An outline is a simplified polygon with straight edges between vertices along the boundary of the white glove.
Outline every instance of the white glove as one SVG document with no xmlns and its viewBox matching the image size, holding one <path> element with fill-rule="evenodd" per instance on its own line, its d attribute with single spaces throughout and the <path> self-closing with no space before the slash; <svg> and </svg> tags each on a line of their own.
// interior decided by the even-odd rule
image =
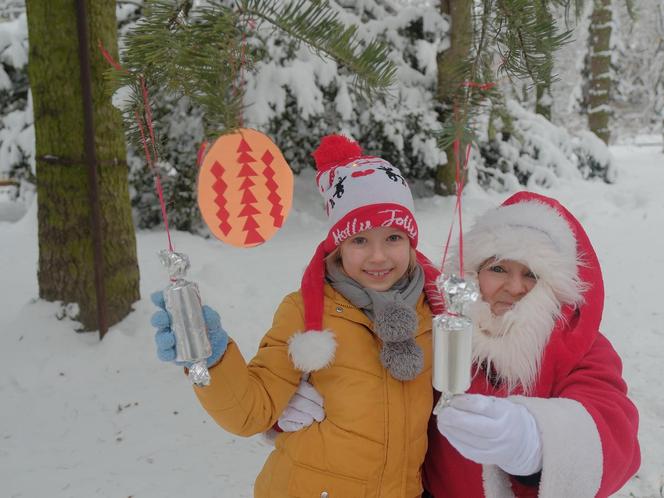
<svg viewBox="0 0 664 498">
<path fill-rule="evenodd" d="M 315 421 L 320 422 L 325 419 L 325 413 L 323 407 L 324 402 L 322 397 L 318 391 L 309 383 L 305 380 L 302 380 L 296 392 L 290 400 L 286 408 L 279 418 L 277 424 L 285 432 L 294 432 L 309 426 Z"/>
<path fill-rule="evenodd" d="M 445 436 L 453 447 L 466 458 L 480 464 L 495 464 L 511 475 L 531 475 L 542 469 L 542 442 L 535 419 L 526 407 L 515 403 L 507 399 L 475 394 L 462 394 L 454 397 L 449 406 L 443 407 L 437 417 L 437 425 L 439 432 Z"/>
</svg>

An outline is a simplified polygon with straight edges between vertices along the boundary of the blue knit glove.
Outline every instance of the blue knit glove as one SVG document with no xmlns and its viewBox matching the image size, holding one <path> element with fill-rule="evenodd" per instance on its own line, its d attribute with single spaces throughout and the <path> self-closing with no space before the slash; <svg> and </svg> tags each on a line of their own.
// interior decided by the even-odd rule
<svg viewBox="0 0 664 498">
<path fill-rule="evenodd" d="M 193 362 L 175 362 L 176 354 L 176 343 L 175 336 L 171 328 L 171 319 L 169 313 L 166 311 L 164 297 L 162 291 L 158 291 L 151 294 L 151 301 L 161 309 L 154 313 L 151 319 L 151 324 L 157 328 L 155 339 L 157 350 L 157 355 L 161 361 L 174 362 L 179 365 L 189 368 Z M 208 333 L 212 351 L 211 355 L 207 360 L 207 366 L 210 367 L 214 365 L 219 361 L 226 350 L 228 345 L 228 335 L 221 325 L 219 314 L 207 305 L 203 305 L 203 311 L 204 319 L 208 329 Z"/>
</svg>

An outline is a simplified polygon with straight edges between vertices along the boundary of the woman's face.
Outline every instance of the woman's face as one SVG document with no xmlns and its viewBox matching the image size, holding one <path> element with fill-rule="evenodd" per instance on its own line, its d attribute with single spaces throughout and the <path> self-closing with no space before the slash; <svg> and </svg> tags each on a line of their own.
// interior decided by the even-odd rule
<svg viewBox="0 0 664 498">
<path fill-rule="evenodd" d="M 502 260 L 498 261 L 494 258 L 490 258 L 481 265 L 478 275 L 480 290 L 483 300 L 489 304 L 494 315 L 500 316 L 507 312 L 533 288 L 537 282 L 537 278 L 528 267 L 516 261 L 510 260 Z"/>
<path fill-rule="evenodd" d="M 407 271 L 410 263 L 410 241 L 404 232 L 390 227 L 381 227 L 361 232 L 346 240 L 340 245 L 341 263 L 346 274 L 364 287 L 379 291 L 385 291 L 391 288 Z"/>
</svg>

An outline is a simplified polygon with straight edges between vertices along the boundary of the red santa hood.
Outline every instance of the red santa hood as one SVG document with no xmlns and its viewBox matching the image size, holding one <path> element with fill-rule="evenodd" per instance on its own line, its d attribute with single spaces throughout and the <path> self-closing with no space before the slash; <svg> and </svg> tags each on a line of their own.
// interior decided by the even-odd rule
<svg viewBox="0 0 664 498">
<path fill-rule="evenodd" d="M 530 267 L 562 306 L 547 329 L 550 333 L 542 351 L 537 373 L 528 396 L 510 393 L 503 383 L 498 384 L 488 375 L 476 375 L 468 392 L 509 398 L 513 402 L 524 405 L 535 418 L 542 439 L 543 465 L 538 486 L 521 485 L 495 465 L 479 465 L 461 456 L 438 431 L 434 417 L 430 424 L 428 452 L 424 467 L 424 483 L 435 496 L 479 496 L 494 497 L 537 496 L 541 498 L 584 498 L 589 496 L 606 497 L 616 492 L 638 469 L 640 462 L 638 438 L 638 412 L 627 396 L 627 387 L 622 377 L 621 360 L 609 342 L 599 331 L 604 299 L 603 279 L 598 259 L 585 231 L 575 217 L 558 202 L 548 197 L 528 192 L 520 192 L 507 199 L 502 205 L 479 218 L 465 238 L 464 269 L 469 272 L 478 270 L 478 266 L 489 257 L 519 260 Z M 520 301 L 524 302 L 537 286 Z M 576 286 L 577 292 L 566 292 Z"/>
<path fill-rule="evenodd" d="M 539 202 L 554 208 L 566 221 L 576 241 L 577 265 L 578 280 L 584 284 L 581 302 L 576 304 L 565 304 L 562 309 L 562 317 L 557 321 L 544 352 L 540 373 L 540 377 L 536 391 L 547 392 L 549 388 L 549 379 L 558 378 L 567 374 L 588 351 L 597 337 L 602 316 L 604 301 L 604 289 L 601 268 L 596 254 L 587 234 L 579 222 L 567 209 L 554 199 L 531 192 L 519 192 L 506 200 L 502 206 L 515 205 L 526 202 Z"/>
</svg>

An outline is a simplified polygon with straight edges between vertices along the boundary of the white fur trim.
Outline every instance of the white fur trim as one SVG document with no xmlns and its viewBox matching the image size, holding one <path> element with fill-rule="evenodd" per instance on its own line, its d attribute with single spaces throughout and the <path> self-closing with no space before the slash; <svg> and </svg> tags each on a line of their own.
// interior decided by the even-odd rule
<svg viewBox="0 0 664 498">
<path fill-rule="evenodd" d="M 513 309 L 500 316 L 495 316 L 491 311 L 489 304 L 481 299 L 470 307 L 468 314 L 474 323 L 472 349 L 474 363 L 478 365 L 487 364 L 486 372 L 490 372 L 492 366 L 498 377 L 498 381 L 505 383 L 509 393 L 520 384 L 527 394 L 537 379 L 543 352 L 559 314 L 560 308 L 552 290 L 546 282 L 541 281 L 516 304 Z"/>
<path fill-rule="evenodd" d="M 510 480 L 506 473 L 496 465 L 482 465 L 482 476 L 485 498 L 514 498 Z"/>
<path fill-rule="evenodd" d="M 333 332 L 328 330 L 319 331 L 315 330 L 295 333 L 288 341 L 289 347 L 289 355 L 295 367 L 304 372 L 312 372 L 326 367 L 333 361 L 337 343 Z"/>
<path fill-rule="evenodd" d="M 577 267 L 580 263 L 581 255 L 577 254 L 575 236 L 567 221 L 555 208 L 538 201 L 526 201 L 520 203 L 496 208 L 487 212 L 478 218 L 473 226 L 464 236 L 464 270 L 471 274 L 476 273 L 483 262 L 492 257 L 518 261 L 526 265 L 542 280 L 548 283 L 555 293 L 558 300 L 565 304 L 581 304 L 584 287 L 578 276 Z M 459 260 L 457 254 L 449 254 L 450 268 L 446 268 L 446 273 L 456 273 L 458 268 L 451 267 Z M 458 248 L 454 248 L 452 252 L 458 252 Z"/>
<path fill-rule="evenodd" d="M 541 398 L 514 396 L 509 399 L 526 407 L 535 418 L 542 437 L 543 453 L 543 466 L 538 498 L 584 498 L 595 496 L 600 486 L 603 468 L 603 457 L 600 437 L 595 422 L 580 402 L 566 398 Z"/>
</svg>

